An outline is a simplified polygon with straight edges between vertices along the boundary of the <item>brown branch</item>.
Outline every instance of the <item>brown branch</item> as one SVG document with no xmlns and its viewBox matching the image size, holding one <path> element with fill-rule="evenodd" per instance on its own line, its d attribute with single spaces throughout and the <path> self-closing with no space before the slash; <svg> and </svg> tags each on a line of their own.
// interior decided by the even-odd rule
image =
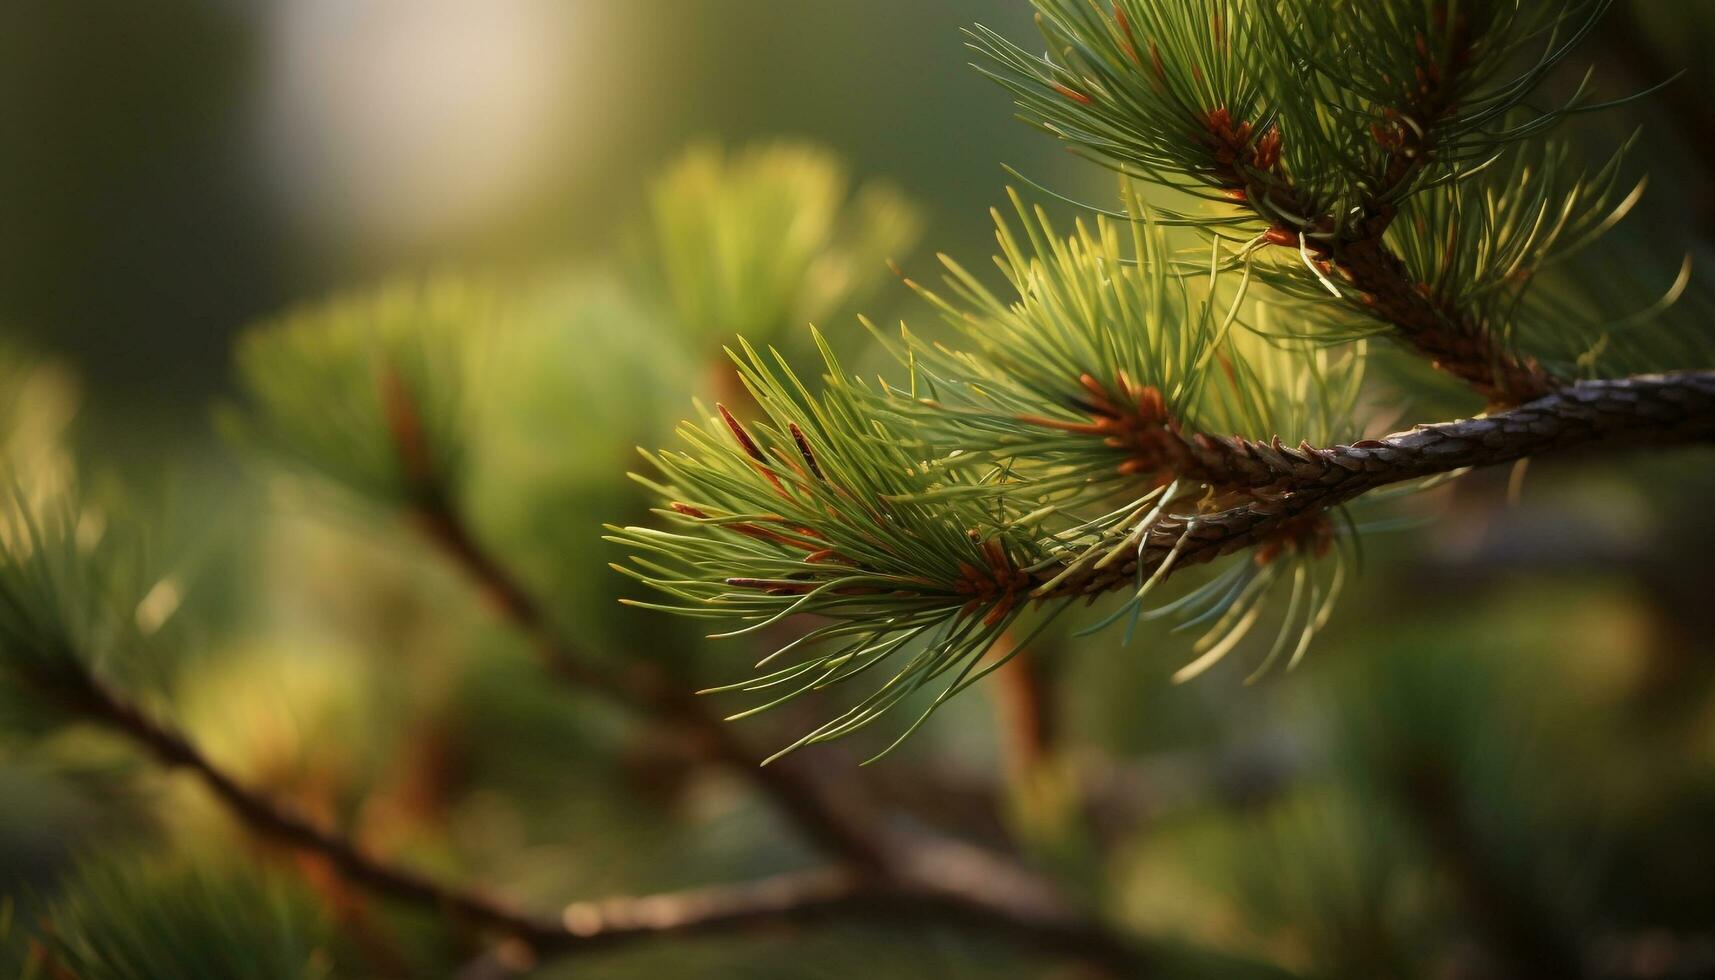
<svg viewBox="0 0 1715 980">
<path fill-rule="evenodd" d="M 55 690 L 85 716 L 123 734 L 147 750 L 163 765 L 192 772 L 246 827 L 263 836 L 324 857 L 347 878 L 377 892 L 420 905 L 446 910 L 465 920 L 529 940 L 558 932 L 555 920 L 535 918 L 477 893 L 459 891 L 415 872 L 389 864 L 346 837 L 321 827 L 292 805 L 247 788 L 213 761 L 183 733 L 144 712 L 92 675 L 82 671 L 60 681 Z"/>
<path fill-rule="evenodd" d="M 1395 328 L 1401 341 L 1429 362 L 1433 367 L 1462 381 L 1496 407 L 1515 405 L 1541 397 L 1560 387 L 1563 383 L 1533 358 L 1508 350 L 1494 335 L 1490 325 L 1436 297 L 1413 278 L 1402 260 L 1384 244 L 1379 233 L 1336 246 L 1332 254 L 1333 268 L 1360 292 L 1363 307 Z"/>
<path fill-rule="evenodd" d="M 1518 405 L 1552 393 L 1564 383 L 1534 359 L 1508 350 L 1484 319 L 1437 296 L 1428 285 L 1415 279 L 1401 258 L 1384 243 L 1384 236 L 1397 215 L 1399 199 L 1435 157 L 1437 127 L 1456 116 L 1461 93 L 1460 80 L 1474 42 L 1463 14 L 1447 26 L 1449 44 L 1443 58 L 1431 54 L 1429 43 L 1420 35 L 1420 64 L 1413 78 L 1404 79 L 1399 105 L 1387 109 L 1371 132 L 1387 152 L 1355 219 L 1338 221 L 1302 193 L 1282 167 L 1278 130 L 1253 141 L 1250 123 L 1235 123 L 1222 108 L 1205 117 L 1206 140 L 1217 160 L 1216 180 L 1234 199 L 1271 224 L 1268 241 L 1290 248 L 1304 248 L 1324 273 L 1347 281 L 1371 315 L 1395 328 L 1397 339 L 1441 370 L 1468 384 L 1494 407 Z M 1436 17 L 1447 19 L 1450 10 L 1442 5 Z"/>
<path fill-rule="evenodd" d="M 657 665 L 635 658 L 618 665 L 591 655 L 566 641 L 555 629 L 546 613 L 520 581 L 479 543 L 446 490 L 446 481 L 423 436 L 424 428 L 415 398 L 400 372 L 385 366 L 377 375 L 378 396 L 401 471 L 410 492 L 407 514 L 422 535 L 478 588 L 499 616 L 530 641 L 539 659 L 552 674 L 573 687 L 598 692 L 685 732 L 708 757 L 737 771 L 777 805 L 812 842 L 847 863 L 871 873 L 886 868 L 888 851 L 863 822 L 850 818 L 848 801 L 834 801 L 808 774 L 792 765 L 764 767 L 761 758 Z"/>
<path fill-rule="evenodd" d="M 1304 247 L 1324 273 L 1344 279 L 1359 295 L 1358 302 L 1373 316 L 1395 328 L 1397 339 L 1442 371 L 1460 379 L 1497 407 L 1522 403 L 1552 392 L 1562 383 L 1532 358 L 1512 352 L 1499 342 L 1489 324 L 1439 298 L 1411 275 L 1403 260 L 1386 245 L 1382 238 L 1394 214 L 1393 205 L 1374 205 L 1369 217 L 1339 231 L 1328 216 L 1310 218 L 1306 223 L 1288 216 L 1314 213 L 1283 176 L 1239 166 L 1231 178 L 1235 191 L 1258 215 L 1274 224 L 1268 240 L 1290 248 Z"/>
<path fill-rule="evenodd" d="M 557 917 L 528 913 L 475 891 L 463 890 L 378 858 L 344 835 L 324 828 L 287 803 L 247 787 L 213 761 L 187 736 L 137 707 L 90 674 L 78 668 L 55 680 L 53 690 L 82 714 L 130 738 L 166 766 L 192 772 L 249 831 L 321 857 L 350 880 L 379 894 L 448 913 L 524 943 L 535 957 L 601 950 L 645 939 L 765 930 L 841 917 L 917 925 L 928 923 L 967 927 L 991 935 L 1001 935 L 1037 951 L 1062 954 L 1113 967 L 1127 976 L 1139 975 L 1147 960 L 1144 952 L 1108 930 L 1069 911 L 1035 879 L 975 849 L 947 843 L 926 843 L 910 853 L 909 869 L 883 878 L 846 865 L 792 873 L 737 884 L 570 904 Z"/>
<path fill-rule="evenodd" d="M 834 797 L 798 760 L 780 760 L 768 766 L 725 724 L 659 666 L 635 659 L 623 665 L 613 665 L 566 642 L 526 588 L 478 542 L 447 494 L 414 434 L 419 429 L 409 392 L 396 383 L 383 388 L 390 430 L 413 491 L 408 513 L 418 530 L 485 595 L 498 614 L 528 639 L 547 668 L 567 683 L 602 694 L 691 735 L 710 760 L 724 765 L 751 782 L 814 843 L 841 862 L 836 872 L 862 881 L 866 892 L 859 906 L 893 915 L 900 908 L 933 909 L 943 919 L 960 919 L 1014 931 L 1036 947 L 1070 952 L 1089 962 L 1125 965 L 1121 972 L 1132 976 L 1140 965 L 1127 941 L 1098 923 L 1072 912 L 1045 881 L 993 854 L 944 840 L 893 840 L 874 830 L 880 822 L 853 814 L 850 801 Z M 565 938 L 512 931 L 533 946 L 556 948 L 567 945 Z M 727 914 L 700 900 L 704 915 L 687 919 L 684 928 L 702 928 L 702 920 L 723 920 Z M 677 907 L 663 899 L 653 908 Z M 580 948 L 593 940 L 580 936 Z"/>
<path fill-rule="evenodd" d="M 1491 325 L 1435 296 L 1426 284 L 1415 281 L 1403 261 L 1382 240 L 1398 213 L 1399 199 L 1436 156 L 1438 127 L 1457 116 L 1462 84 L 1473 46 L 1468 13 L 1456 14 L 1444 3 L 1434 13 L 1447 32 L 1447 50 L 1439 56 L 1431 52 L 1432 43 L 1418 34 L 1420 63 L 1414 77 L 1406 80 L 1401 100 L 1372 131 L 1388 152 L 1375 186 L 1361 206 L 1362 217 L 1337 237 L 1331 252 L 1332 267 L 1362 293 L 1362 301 L 1372 314 L 1393 325 L 1407 344 L 1437 368 L 1464 381 L 1496 407 L 1515 405 L 1549 394 L 1563 384 L 1534 359 L 1508 350 L 1494 335 Z"/>
<path fill-rule="evenodd" d="M 1052 687 L 1047 668 L 1041 661 L 1042 650 L 1027 650 L 1016 653 L 1011 660 L 994 674 L 995 710 L 1010 782 L 1022 783 L 1038 772 L 1052 757 L 1055 749 L 1057 720 Z M 1011 637 L 1006 637 L 1009 645 L 1016 643 Z"/>
<path fill-rule="evenodd" d="M 1093 565 L 1062 577 L 1055 568 L 1041 574 L 1044 583 L 1060 578 L 1053 590 L 1038 597 L 1090 595 L 1134 584 L 1140 569 L 1147 574 L 1176 553 L 1174 569 L 1201 563 L 1261 543 L 1300 519 L 1387 485 L 1579 447 L 1622 448 L 1715 442 L 1715 370 L 1581 382 L 1517 408 L 1478 418 L 1429 425 L 1348 446 L 1294 448 L 1235 439 L 1204 440 L 1208 445 L 1219 444 L 1229 463 L 1224 483 L 1248 488 L 1253 500 L 1217 513 L 1165 519 L 1148 530 L 1134 557 L 1099 570 Z"/>
<path fill-rule="evenodd" d="M 497 614 L 529 640 L 546 669 L 573 687 L 598 692 L 689 734 L 708 757 L 741 775 L 769 799 L 817 846 L 865 871 L 881 871 L 889 862 L 887 846 L 847 813 L 848 801 L 834 801 L 817 781 L 789 759 L 764 767 L 761 756 L 744 743 L 733 728 L 712 714 L 679 683 L 654 664 L 634 659 L 622 666 L 611 665 L 564 642 L 539 605 L 509 571 L 480 546 L 453 506 L 438 495 L 419 500 L 411 515 L 422 534 L 487 597 Z"/>
</svg>

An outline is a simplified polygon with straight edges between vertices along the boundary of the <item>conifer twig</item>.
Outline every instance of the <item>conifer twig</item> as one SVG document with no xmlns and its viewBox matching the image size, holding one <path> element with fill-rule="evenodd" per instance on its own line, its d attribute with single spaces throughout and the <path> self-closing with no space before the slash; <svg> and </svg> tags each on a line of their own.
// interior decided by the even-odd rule
<svg viewBox="0 0 1715 980">
<path fill-rule="evenodd" d="M 820 848 L 857 868 L 872 872 L 884 869 L 888 857 L 882 844 L 800 771 L 761 766 L 761 757 L 750 751 L 731 728 L 720 723 L 656 665 L 635 658 L 622 665 L 612 665 L 573 646 L 560 635 L 528 589 L 478 541 L 444 485 L 422 433 L 424 428 L 417 398 L 397 370 L 385 370 L 378 379 L 387 433 L 411 491 L 406 505 L 408 515 L 421 535 L 483 594 L 498 616 L 530 642 L 542 664 L 556 677 L 575 688 L 595 691 L 687 732 L 714 759 L 736 770 L 768 797 Z"/>
<path fill-rule="evenodd" d="M 1234 439 L 1218 440 L 1229 460 L 1226 483 L 1251 487 L 1253 501 L 1192 519 L 1164 518 L 1148 531 L 1134 558 L 1060 581 L 1054 595 L 1087 595 L 1131 584 L 1141 569 L 1153 570 L 1175 555 L 1174 570 L 1202 563 L 1261 542 L 1302 516 L 1319 512 L 1388 485 L 1580 447 L 1626 448 L 1715 442 L 1715 370 L 1580 382 L 1517 408 L 1482 417 L 1421 426 L 1380 439 L 1326 448 L 1281 446 Z"/>
<path fill-rule="evenodd" d="M 249 788 L 216 763 L 182 732 L 145 712 L 86 671 L 72 677 L 72 686 L 60 689 L 88 717 L 132 739 L 164 765 L 192 772 L 252 832 L 325 857 L 346 877 L 377 892 L 417 904 L 447 910 L 465 920 L 529 940 L 556 933 L 558 926 L 550 919 L 536 918 L 473 892 L 460 891 L 415 872 L 386 863 L 345 836 L 323 828 L 290 805 Z"/>
<path fill-rule="evenodd" d="M 1284 175 L 1267 172 L 1272 165 L 1259 167 L 1258 148 L 1236 138 L 1229 127 L 1212 128 L 1211 139 L 1228 143 L 1222 148 L 1236 160 L 1223 178 L 1236 197 L 1263 219 L 1273 223 L 1269 240 L 1285 246 L 1304 248 L 1321 269 L 1344 278 L 1359 293 L 1358 302 L 1373 315 L 1394 327 L 1400 339 L 1438 369 L 1463 381 L 1496 406 L 1514 405 L 1546 395 L 1558 387 L 1558 380 L 1533 359 L 1506 349 L 1496 340 L 1488 324 L 1435 297 L 1426 285 L 1415 280 L 1402 259 L 1384 242 L 1384 235 L 1398 211 L 1385 193 L 1406 183 L 1434 150 L 1430 129 L 1417 139 L 1412 156 L 1394 155 L 1376 195 L 1363 207 L 1363 218 L 1341 229 L 1331 216 L 1295 217 L 1313 213 Z"/>
</svg>

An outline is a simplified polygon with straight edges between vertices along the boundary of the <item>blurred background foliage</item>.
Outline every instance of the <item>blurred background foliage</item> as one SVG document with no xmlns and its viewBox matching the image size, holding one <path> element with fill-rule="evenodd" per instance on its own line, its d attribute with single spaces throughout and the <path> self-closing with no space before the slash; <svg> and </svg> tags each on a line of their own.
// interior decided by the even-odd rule
<svg viewBox="0 0 1715 980">
<path fill-rule="evenodd" d="M 426 547 L 404 517 L 450 486 L 482 539 L 527 581 L 557 629 L 606 659 L 659 661 L 692 687 L 734 679 L 751 658 L 675 622 L 624 608 L 599 527 L 646 518 L 633 447 L 664 445 L 693 402 L 737 397 L 721 348 L 738 333 L 805 357 L 811 320 L 857 365 L 880 364 L 854 317 L 931 319 L 883 262 L 928 270 L 937 249 L 974 261 L 993 250 L 985 209 L 1004 200 L 1002 162 L 1082 199 L 1107 199 L 1110 182 L 1010 119 L 1005 96 L 965 68 L 959 28 L 975 21 L 1024 38 L 1031 12 L 1016 0 L 557 2 L 164 0 L 156 3 L 9 3 L 0 14 L 0 450 L 31 505 L 64 510 L 69 548 L 125 521 L 143 528 L 104 595 L 139 652 L 100 667 L 191 732 L 231 771 L 345 827 L 376 851 L 538 904 L 750 878 L 806 863 L 806 847 L 741 785 L 601 699 L 546 686 L 524 647 Z M 900 817 L 1020 852 L 1101 914 L 1143 934 L 1324 977 L 1513 976 L 1520 935 L 1575 951 L 1593 976 L 1715 976 L 1715 524 L 1708 453 L 1606 467 L 1569 461 L 1531 467 L 1510 503 L 1507 473 L 1479 473 L 1409 505 L 1421 527 L 1367 539 L 1362 574 L 1304 668 L 1246 687 L 1241 661 L 1183 687 L 1148 641 L 1059 637 L 1034 661 L 1052 690 L 1047 759 L 1021 756 L 1002 684 L 958 700 L 892 759 L 861 774 L 845 745 L 816 750 L 816 764 L 895 804 Z M 21 965 L 43 943 L 78 977 L 444 975 L 474 948 L 472 934 L 416 910 L 366 902 L 325 869 L 251 840 L 191 781 L 157 771 L 112 737 L 49 722 L 10 682 L 0 708 L 0 964 Z M 1686 249 L 1706 268 L 1715 224 L 1715 112 L 1706 105 L 1715 22 L 1703 5 L 1641 0 L 1620 6 L 1586 51 L 1606 92 L 1687 76 L 1634 111 L 1590 117 L 1571 131 L 1600 155 L 1638 123 L 1651 192 L 1605 254 L 1629 256 L 1621 277 L 1657 294 Z M 567 962 L 545 976 L 1077 976 L 970 934 L 844 926 L 764 937 L 688 941 Z M 196 957 L 125 973 L 106 964 L 141 932 Z M 1386 377 L 1427 419 L 1467 411 L 1405 366 Z M 805 721 L 796 705 L 749 728 L 772 745 Z M 257 464 L 255 446 L 314 463 L 304 470 Z M 1173 975 L 1235 975 L 1192 956 Z M 418 434 L 422 454 L 398 453 L 402 430 Z"/>
</svg>

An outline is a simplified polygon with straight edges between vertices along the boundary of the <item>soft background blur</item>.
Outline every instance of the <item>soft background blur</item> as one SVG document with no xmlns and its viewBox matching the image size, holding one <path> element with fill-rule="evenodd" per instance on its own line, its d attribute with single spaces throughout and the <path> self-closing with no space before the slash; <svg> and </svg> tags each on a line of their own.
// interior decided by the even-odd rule
<svg viewBox="0 0 1715 980">
<path fill-rule="evenodd" d="M 178 717 L 232 767 L 346 823 L 383 850 L 544 903 L 741 878 L 802 863 L 803 849 L 732 782 L 695 775 L 604 706 L 543 688 L 520 646 L 390 517 L 283 481 L 218 438 L 215 409 L 232 398 L 232 346 L 245 327 L 295 305 L 399 275 L 460 269 L 527 277 L 541 291 L 531 349 L 490 392 L 470 491 L 479 528 L 583 643 L 621 655 L 661 656 L 702 681 L 737 676 L 753 657 L 621 607 L 600 524 L 644 519 L 630 446 L 663 444 L 695 395 L 718 396 L 718 348 L 688 334 L 629 271 L 652 179 L 692 144 L 806 139 L 916 202 L 925 226 L 907 267 L 926 271 L 937 249 L 980 266 L 1009 165 L 1084 200 L 1111 194 L 1107 177 L 1012 119 L 1005 96 L 966 67 L 959 29 L 977 20 L 1019 39 L 1032 30 L 1023 0 L 342 0 L 29 3 L 0 7 L 0 324 L 8 349 L 41 361 L 7 396 L 29 416 L 23 438 L 77 458 L 87 485 L 120 486 L 147 502 L 175 588 L 157 610 L 179 651 L 161 681 Z M 909 817 L 1024 853 L 1105 914 L 1147 935 L 1200 943 L 1327 976 L 1481 975 L 1486 918 L 1524 908 L 1613 975 L 1715 976 L 1715 485 L 1715 459 L 1691 451 L 1670 458 L 1533 465 L 1509 508 L 1506 473 L 1482 473 L 1405 510 L 1434 518 L 1419 528 L 1366 541 L 1365 572 L 1302 669 L 1246 688 L 1238 661 L 1185 688 L 1166 682 L 1185 656 L 1184 638 L 1053 640 L 1039 660 L 1054 693 L 1054 778 L 1023 777 L 992 807 L 961 805 L 1013 773 L 1005 705 L 983 689 L 954 704 L 893 760 L 850 779 L 905 801 L 929 779 L 940 796 Z M 1686 250 L 1707 270 L 1715 228 L 1715 116 L 1706 104 L 1715 21 L 1701 4 L 1625 4 L 1584 51 L 1609 95 L 1691 72 L 1649 103 L 1580 123 L 1594 149 L 1646 127 L 1633 167 L 1652 174 L 1651 193 L 1603 252 L 1611 274 L 1663 287 Z M 77 854 L 155 851 L 201 859 L 241 839 L 193 785 L 156 775 L 111 741 L 76 733 L 0 739 L 0 890 L 49 896 Z M 589 959 L 577 976 L 1035 976 L 1052 966 L 967 937 L 829 928 L 798 937 L 704 942 Z M 852 314 L 930 319 L 890 282 L 820 324 L 859 361 L 868 346 Z M 420 975 L 436 975 L 455 943 L 421 920 L 402 915 L 393 938 Z M 1445 417 L 1477 406 L 1417 391 L 1412 411 Z M 780 736 L 802 717 L 754 723 L 758 737 Z M 1079 782 L 1100 802 L 1081 808 L 1060 788 Z M 851 768 L 852 753 L 834 748 L 824 765 Z"/>
</svg>

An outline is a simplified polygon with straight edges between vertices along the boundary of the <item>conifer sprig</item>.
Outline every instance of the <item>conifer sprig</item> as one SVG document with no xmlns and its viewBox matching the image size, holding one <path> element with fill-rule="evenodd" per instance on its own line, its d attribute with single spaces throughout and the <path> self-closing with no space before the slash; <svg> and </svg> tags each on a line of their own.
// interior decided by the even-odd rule
<svg viewBox="0 0 1715 980">
<path fill-rule="evenodd" d="M 1033 535 L 1009 525 L 1005 495 L 962 492 L 985 485 L 998 488 L 1008 478 L 999 467 L 975 477 L 933 465 L 918 454 L 921 443 L 901 436 L 868 410 L 875 393 L 847 376 L 824 343 L 828 375 L 823 394 L 813 397 L 777 356 L 745 348 L 739 362 L 745 382 L 768 418 L 742 422 L 722 405 L 705 426 L 680 430 L 691 451 L 656 455 L 662 481 L 644 480 L 670 505 L 659 512 L 683 531 L 613 527 L 613 539 L 637 552 L 633 567 L 615 566 L 673 600 L 656 608 L 741 624 L 725 636 L 756 632 L 796 616 L 817 616 L 823 623 L 763 661 L 761 676 L 733 687 L 760 696 L 762 709 L 892 663 L 892 671 L 864 701 L 792 746 L 832 738 L 864 727 L 932 682 L 942 678 L 937 704 L 982 674 L 977 661 L 1025 610 L 1029 567 L 1050 557 Z"/>
<path fill-rule="evenodd" d="M 1547 129 L 1570 113 L 1592 109 L 1586 83 L 1554 110 L 1535 109 L 1527 100 L 1607 10 L 1607 0 L 1572 0 L 1541 4 L 1424 2 L 1400 5 L 1163 3 L 1036 0 L 1048 54 L 1040 59 L 981 27 L 972 32 L 982 69 L 1014 92 L 1024 117 L 1106 164 L 1217 202 L 1202 212 L 1170 215 L 1232 243 L 1231 261 L 1295 300 L 1302 334 L 1328 318 L 1330 293 L 1498 404 L 1517 404 L 1553 391 L 1559 379 L 1534 358 L 1510 349 L 1513 325 L 1490 304 L 1463 305 L 1434 279 L 1417 277 L 1396 251 L 1391 229 L 1416 195 L 1458 184 L 1495 167 L 1515 145 L 1525 148 L 1511 175 L 1525 182 L 1504 189 L 1490 209 L 1518 217 L 1551 199 L 1560 204 L 1587 191 L 1601 198 L 1607 171 L 1592 176 L 1590 188 L 1566 187 L 1568 167 L 1550 165 L 1541 141 Z M 1494 261 L 1479 247 L 1460 252 L 1458 262 Z M 1335 317 L 1334 340 L 1353 334 L 1347 317 Z M 1481 221 L 1458 225 L 1452 234 L 1476 234 Z M 1610 224 L 1601 217 L 1582 230 L 1598 233 Z"/>
<path fill-rule="evenodd" d="M 782 366 L 765 368 L 752 352 L 746 376 L 772 421 L 748 426 L 723 411 L 705 427 L 685 430 L 697 452 L 657 457 L 670 482 L 651 485 L 673 505 L 661 513 L 687 529 L 614 528 L 613 539 L 637 553 L 631 575 L 674 600 L 651 606 L 692 616 L 738 621 L 734 636 L 797 620 L 807 631 L 763 661 L 764 675 L 719 690 L 759 694 L 759 711 L 890 664 L 891 672 L 859 704 L 784 750 L 856 732 L 932 683 L 934 695 L 916 723 L 998 663 L 982 656 L 1028 605 L 1046 607 L 1045 625 L 1075 601 L 1120 592 L 1125 600 L 1097 629 L 1119 620 L 1173 618 L 1184 629 L 1207 627 L 1179 678 L 1188 680 L 1228 655 L 1263 622 L 1275 635 L 1252 675 L 1299 658 L 1327 618 L 1347 573 L 1336 542 L 1361 528 L 1337 524 L 1335 509 L 1377 489 L 1574 445 L 1715 440 L 1715 379 L 1706 372 L 1587 383 L 1490 418 L 1423 426 L 1385 438 L 1323 448 L 1225 438 L 1230 490 L 1217 493 L 1176 480 L 1064 534 L 1044 530 L 1039 512 L 1017 517 L 1032 484 L 998 467 L 988 494 L 961 492 L 956 468 L 922 466 L 885 422 L 858 410 L 873 399 L 831 378 L 828 395 L 813 400 Z M 1237 552 L 1246 554 L 1213 579 L 1152 610 L 1145 605 L 1169 575 Z M 1285 609 L 1272 618 L 1264 601 L 1276 588 L 1287 591 Z"/>
<path fill-rule="evenodd" d="M 467 434 L 476 423 L 469 388 L 480 367 L 478 338 L 501 327 L 510 307 L 495 286 L 452 276 L 399 282 L 371 292 L 355 293 L 292 312 L 243 336 L 236 360 L 246 396 L 245 410 L 228 412 L 223 420 L 232 436 L 278 460 L 314 473 L 372 503 L 395 505 L 428 495 L 451 493 L 462 484 L 468 452 Z"/>
<path fill-rule="evenodd" d="M 1326 4 L 1307 0 L 1257 6 L 1229 0 L 1115 0 L 1033 0 L 1048 53 L 1040 58 L 985 27 L 971 29 L 971 46 L 983 59 L 976 67 L 1012 90 L 1023 118 L 1113 166 L 1220 201 L 1238 199 L 1279 225 L 1307 229 L 1325 217 L 1334 233 L 1407 196 L 1418 185 L 1458 176 L 1509 143 L 1535 136 L 1573 110 L 1588 107 L 1585 87 L 1557 109 L 1516 116 L 1542 80 L 1593 27 L 1608 5 L 1607 0 L 1576 0 L 1539 4 L 1434 0 L 1402 4 Z"/>
</svg>

